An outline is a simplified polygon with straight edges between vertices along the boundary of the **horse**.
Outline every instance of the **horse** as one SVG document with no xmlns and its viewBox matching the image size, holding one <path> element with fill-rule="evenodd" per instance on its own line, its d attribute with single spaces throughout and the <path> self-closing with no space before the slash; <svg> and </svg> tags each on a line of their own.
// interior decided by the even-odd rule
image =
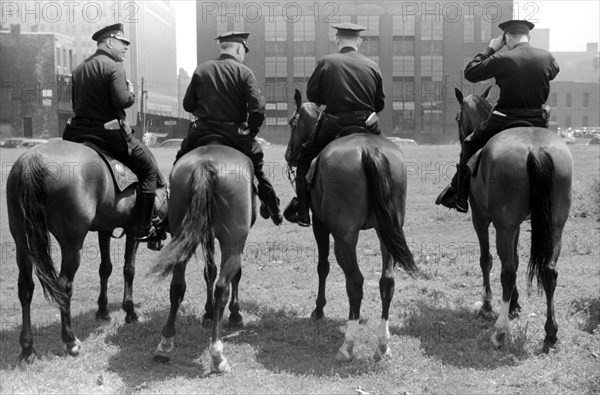
<svg viewBox="0 0 600 395">
<path fill-rule="evenodd" d="M 109 319 L 107 292 L 107 283 L 112 270 L 110 251 L 110 239 L 115 228 L 123 228 L 126 236 L 124 274 L 124 289 L 122 307 L 126 314 L 125 321 L 129 324 L 138 320 L 132 297 L 135 271 L 135 257 L 139 243 L 134 240 L 136 195 L 136 181 L 121 191 L 116 185 L 108 165 L 95 150 L 83 144 L 60 140 L 47 142 L 32 148 L 19 157 L 12 167 L 7 180 L 7 199 L 9 228 L 16 245 L 16 258 L 19 271 L 18 284 L 18 294 L 22 309 L 22 328 L 20 336 L 21 352 L 19 361 L 33 362 L 36 358 L 31 327 L 30 306 L 34 290 L 32 271 L 35 270 L 47 300 L 60 308 L 62 330 L 61 335 L 65 350 L 69 354 L 75 356 L 80 353 L 81 343 L 74 334 L 71 321 L 71 301 L 74 277 L 80 265 L 83 243 L 88 231 L 97 231 L 101 256 L 99 269 L 100 281 L 100 291 L 96 315 L 97 319 Z M 60 247 L 62 257 L 60 273 L 57 274 L 50 252 L 49 232 L 55 237 Z M 156 191 L 166 203 L 166 189 Z"/>
<path fill-rule="evenodd" d="M 382 272 L 379 283 L 382 306 L 381 321 L 377 330 L 378 344 L 373 357 L 377 361 L 392 354 L 388 345 L 390 337 L 388 322 L 390 306 L 394 291 L 394 268 L 397 263 L 411 275 L 417 272 L 413 256 L 408 247 L 403 230 L 405 214 L 407 179 L 401 150 L 387 138 L 369 133 L 357 133 L 336 139 L 325 147 L 316 160 L 316 169 L 310 193 L 314 235 L 318 246 L 318 270 L 319 281 L 316 307 L 312 314 L 313 318 L 318 320 L 324 317 L 323 309 L 326 303 L 325 286 L 330 267 L 328 259 L 329 251 L 329 236 L 333 235 L 335 256 L 339 265 L 345 274 L 346 288 L 349 300 L 349 313 L 344 342 L 337 353 L 336 358 L 341 361 L 351 361 L 354 357 L 353 349 L 358 337 L 360 310 L 363 293 L 363 278 L 357 260 L 356 247 L 360 230 L 375 228 L 379 239 L 382 256 Z M 296 110 L 289 122 L 291 133 L 285 158 L 291 166 L 298 154 L 301 144 L 308 140 L 321 112 L 314 103 L 303 103 L 300 92 L 296 89 L 295 96 Z"/>
<path fill-rule="evenodd" d="M 207 294 L 203 323 L 208 325 L 212 319 L 212 339 L 209 347 L 211 372 L 226 373 L 231 369 L 224 355 L 221 337 L 224 308 L 228 301 L 230 284 L 232 289 L 229 320 L 229 325 L 242 325 L 243 319 L 239 312 L 238 287 L 242 271 L 242 253 L 250 230 L 256 219 L 253 164 L 250 159 L 236 149 L 211 142 L 187 153 L 176 162 L 170 174 L 171 195 L 168 215 L 172 239 L 164 248 L 151 272 L 163 275 L 173 272 L 170 288 L 170 299 L 171 305 L 167 321 L 162 330 L 161 340 L 154 354 L 154 361 L 164 363 L 170 361 L 175 337 L 175 319 L 186 290 L 185 271 L 188 262 L 199 244 L 202 248 L 205 260 L 204 275 L 207 286 Z M 218 279 L 215 284 L 217 269 L 214 260 L 214 238 L 219 241 L 221 253 L 221 265 Z"/>
<path fill-rule="evenodd" d="M 517 248 L 521 223 L 531 217 L 531 235 L 530 258 L 528 265 L 528 287 L 530 291 L 534 277 L 539 289 L 543 288 L 546 294 L 547 310 L 543 348 L 545 353 L 556 344 L 558 330 L 554 310 L 554 294 L 558 273 L 556 267 L 561 249 L 562 232 L 567 221 L 572 200 L 572 186 L 573 166 L 571 153 L 565 142 L 555 132 L 544 128 L 528 126 L 516 126 L 503 131 L 491 138 L 480 152 L 475 172 L 471 175 L 469 200 L 472 208 L 472 220 L 480 246 L 480 264 L 483 275 L 483 302 L 478 313 L 487 314 L 492 312 L 489 277 L 492 266 L 492 258 L 489 251 L 489 224 L 493 224 L 496 231 L 497 252 L 501 262 L 502 302 L 491 341 L 498 349 L 504 345 L 509 334 L 509 318 L 517 317 L 520 310 L 516 281 L 519 258 Z M 460 105 L 457 117 L 459 136 L 461 143 L 484 120 L 488 117 L 492 109 L 487 99 L 489 87 L 482 96 L 470 95 L 465 98 L 460 90 L 455 89 L 455 95 Z"/>
</svg>

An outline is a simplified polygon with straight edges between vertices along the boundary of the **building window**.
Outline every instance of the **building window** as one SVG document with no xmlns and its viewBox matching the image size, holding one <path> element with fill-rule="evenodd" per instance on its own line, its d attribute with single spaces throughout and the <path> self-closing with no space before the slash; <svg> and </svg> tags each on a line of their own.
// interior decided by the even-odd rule
<svg viewBox="0 0 600 395">
<path fill-rule="evenodd" d="M 554 92 L 550 94 L 550 104 L 548 104 L 552 107 L 556 107 L 557 105 L 557 94 L 558 93 Z"/>
<path fill-rule="evenodd" d="M 566 93 L 566 102 L 565 106 L 568 108 L 571 108 L 572 106 L 572 94 L 570 93 Z"/>
<path fill-rule="evenodd" d="M 393 77 L 414 77 L 415 73 L 414 68 L 414 56 L 393 56 L 392 73 Z"/>
<path fill-rule="evenodd" d="M 392 25 L 393 36 L 415 36 L 415 15 L 393 15 L 393 27 Z"/>
<path fill-rule="evenodd" d="M 265 121 L 266 125 L 270 126 L 281 125 L 287 125 L 288 120 L 287 115 L 287 102 L 282 102 L 272 103 L 266 103 L 266 117 Z"/>
<path fill-rule="evenodd" d="M 414 115 L 415 105 L 414 101 L 393 101 L 392 104 L 393 116 L 394 132 L 398 133 L 402 133 L 404 131 L 414 131 L 414 126 L 415 122 Z"/>
<path fill-rule="evenodd" d="M 481 18 L 481 41 L 486 42 L 490 40 L 491 40 L 492 24 L 491 20 L 495 20 L 495 18 L 489 18 L 486 16 L 485 18 Z"/>
<path fill-rule="evenodd" d="M 475 30 L 474 15 L 465 15 L 464 18 L 464 42 L 474 42 L 475 40 Z"/>
<path fill-rule="evenodd" d="M 443 40 L 443 18 L 437 18 L 437 15 L 428 15 L 421 26 L 421 40 Z M 437 22 L 436 19 L 441 19 Z"/>
<path fill-rule="evenodd" d="M 303 57 L 294 57 L 294 77 L 297 78 L 310 77 L 315 68 L 316 62 L 316 58 L 313 56 L 305 56 Z"/>
<path fill-rule="evenodd" d="M 589 108 L 589 93 L 585 92 L 583 93 L 583 97 L 582 104 L 583 108 Z"/>
<path fill-rule="evenodd" d="M 443 57 L 435 55 L 436 56 L 421 56 L 421 76 L 426 77 L 431 77 L 431 81 L 442 81 L 443 71 Z"/>
<path fill-rule="evenodd" d="M 379 16 L 357 16 L 357 23 L 367 28 L 367 30 L 360 35 L 364 36 L 374 36 L 376 37 L 380 35 L 379 30 Z"/>
<path fill-rule="evenodd" d="M 294 41 L 315 41 L 315 23 L 313 17 L 302 17 L 297 21 L 293 25 L 293 36 Z"/>
<path fill-rule="evenodd" d="M 589 127 L 589 119 L 588 115 L 583 115 L 582 122 L 582 127 L 587 127 L 585 128 Z"/>
<path fill-rule="evenodd" d="M 570 115 L 566 115 L 565 118 L 565 127 L 570 128 L 572 126 L 571 117 Z"/>
<path fill-rule="evenodd" d="M 271 57 L 267 56 L 265 60 L 265 78 L 279 78 L 283 77 L 284 79 L 287 75 L 287 58 L 282 56 Z"/>
<path fill-rule="evenodd" d="M 265 41 L 287 41 L 287 27 L 285 19 L 281 16 L 273 17 L 273 21 L 265 23 Z"/>
</svg>

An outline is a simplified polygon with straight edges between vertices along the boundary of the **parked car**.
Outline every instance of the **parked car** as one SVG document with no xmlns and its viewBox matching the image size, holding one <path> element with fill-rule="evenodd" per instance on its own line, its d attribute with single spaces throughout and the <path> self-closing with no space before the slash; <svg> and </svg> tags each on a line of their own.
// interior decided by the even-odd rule
<svg viewBox="0 0 600 395">
<path fill-rule="evenodd" d="M 396 137 L 388 137 L 389 140 L 393 142 L 398 146 L 400 147 L 408 145 L 417 145 L 416 141 L 412 139 L 408 139 Z"/>
<path fill-rule="evenodd" d="M 589 140 L 587 144 L 590 145 L 600 145 L 600 134 L 595 134 L 597 135 L 593 135 L 593 137 Z"/>
<path fill-rule="evenodd" d="M 0 143 L 0 147 L 5 148 L 15 148 L 21 145 L 21 143 L 26 139 L 24 138 L 9 138 Z"/>
<path fill-rule="evenodd" d="M 256 139 L 259 143 L 260 144 L 264 147 L 268 146 L 271 144 L 267 140 L 261 137 L 256 137 Z"/>
<path fill-rule="evenodd" d="M 561 131 L 560 133 L 559 131 L 559 136 L 568 144 L 575 144 L 576 140 L 574 136 L 574 133 L 570 131 Z"/>
<path fill-rule="evenodd" d="M 158 148 L 180 148 L 182 143 L 183 139 L 179 138 L 175 139 L 169 139 L 164 141 L 158 145 Z"/>
<path fill-rule="evenodd" d="M 19 148 L 30 148 L 47 142 L 49 140 L 43 139 L 25 139 L 19 146 Z"/>
</svg>

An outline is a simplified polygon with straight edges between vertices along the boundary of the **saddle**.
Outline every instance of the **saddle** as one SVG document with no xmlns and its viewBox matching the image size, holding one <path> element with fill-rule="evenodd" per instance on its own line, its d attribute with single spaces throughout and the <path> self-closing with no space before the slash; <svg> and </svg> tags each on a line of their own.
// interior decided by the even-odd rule
<svg viewBox="0 0 600 395">
<path fill-rule="evenodd" d="M 467 165 L 471 173 L 471 177 L 475 176 L 478 170 L 480 162 L 481 153 L 485 146 L 481 148 L 468 160 Z M 498 134 L 505 130 L 512 128 L 519 127 L 533 127 L 534 125 L 528 121 L 522 120 L 516 120 L 506 124 L 502 131 L 500 132 Z"/>
</svg>

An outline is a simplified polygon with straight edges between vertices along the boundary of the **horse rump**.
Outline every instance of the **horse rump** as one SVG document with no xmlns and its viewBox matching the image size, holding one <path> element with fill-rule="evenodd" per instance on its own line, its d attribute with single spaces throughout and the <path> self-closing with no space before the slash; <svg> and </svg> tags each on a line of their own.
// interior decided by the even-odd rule
<svg viewBox="0 0 600 395">
<path fill-rule="evenodd" d="M 366 175 L 368 194 L 369 211 L 373 210 L 376 220 L 376 226 L 383 243 L 394 259 L 395 263 L 399 263 L 408 274 L 414 275 L 418 270 L 411 252 L 408 247 L 403 230 L 398 219 L 398 212 L 393 195 L 392 177 L 389 162 L 387 158 L 378 147 L 362 147 L 362 162 Z"/>
<path fill-rule="evenodd" d="M 173 239 L 163 250 L 159 256 L 157 264 L 151 269 L 151 273 L 158 273 L 164 276 L 170 273 L 174 268 L 176 264 L 187 262 L 200 244 L 204 253 L 206 264 L 214 267 L 214 239 L 213 218 L 216 201 L 216 192 L 218 177 L 218 170 L 216 164 L 209 162 L 204 162 L 194 169 L 191 178 L 191 194 L 185 215 L 179 228 L 173 235 Z"/>
<path fill-rule="evenodd" d="M 539 288 L 544 286 L 545 276 L 543 275 L 545 270 L 548 266 L 552 259 L 554 251 L 554 232 L 552 220 L 552 192 L 553 184 L 554 164 L 550 155 L 544 147 L 530 148 L 527 158 L 527 169 L 530 186 L 531 234 L 531 245 L 530 258 L 528 268 L 528 287 L 530 287 L 535 276 Z"/>
</svg>

